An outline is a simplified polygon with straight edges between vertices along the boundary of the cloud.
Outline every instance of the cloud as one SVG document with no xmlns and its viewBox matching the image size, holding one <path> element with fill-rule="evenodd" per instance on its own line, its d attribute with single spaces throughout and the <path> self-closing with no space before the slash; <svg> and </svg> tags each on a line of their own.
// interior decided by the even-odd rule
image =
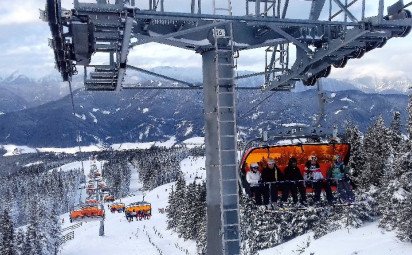
<svg viewBox="0 0 412 255">
<path fill-rule="evenodd" d="M 44 73 L 55 72 L 53 51 L 47 46 L 50 33 L 48 25 L 39 19 L 39 9 L 44 9 L 46 0 L 36 0 L 32 1 L 22 0 L 9 1 L 3 0 L 0 4 L 0 60 L 0 70 L 3 76 L 8 73 L 18 70 L 34 77 Z M 332 71 L 331 77 L 339 78 L 356 77 L 364 75 L 376 74 L 376 76 L 404 76 L 412 78 L 409 62 L 412 58 L 412 34 L 407 37 L 391 39 L 382 49 L 377 49 L 368 53 L 361 59 L 351 59 L 344 69 L 336 69 Z M 158 66 L 201 67 L 202 63 L 200 54 L 190 51 L 154 43 L 150 43 L 137 47 L 130 52 L 128 59 L 130 64 L 145 68 Z M 239 70 L 249 70 L 260 72 L 264 70 L 265 58 L 265 48 L 246 51 L 242 51 L 238 60 Z M 309 14 L 310 1 L 298 0 L 291 0 L 287 17 L 305 19 Z M 165 0 L 165 9 L 169 11 L 184 12 L 190 12 L 190 0 Z M 234 15 L 241 15 L 245 14 L 245 1 L 237 1 L 234 5 Z M 203 1 L 202 7 L 203 13 L 212 13 L 212 1 Z M 368 15 L 377 15 L 377 3 L 368 2 Z M 93 57 L 94 62 L 105 63 L 108 58 L 96 53 Z M 62 0 L 62 7 L 68 9 L 73 8 L 72 0 Z M 142 9 L 147 8 L 147 1 L 136 1 Z M 359 14 L 360 5 L 351 7 L 355 14 Z M 386 7 L 397 0 L 385 1 Z M 92 0 L 81 0 L 81 2 L 95 2 Z M 329 11 L 326 5 L 324 16 Z M 250 5 L 251 13 L 255 9 Z M 226 4 L 226 0 L 219 3 Z"/>
</svg>

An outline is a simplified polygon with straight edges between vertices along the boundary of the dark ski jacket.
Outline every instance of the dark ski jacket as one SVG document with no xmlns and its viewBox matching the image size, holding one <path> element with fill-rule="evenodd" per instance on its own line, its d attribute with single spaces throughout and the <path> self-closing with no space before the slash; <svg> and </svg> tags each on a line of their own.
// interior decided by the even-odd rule
<svg viewBox="0 0 412 255">
<path fill-rule="evenodd" d="M 302 180 L 303 180 L 303 177 L 300 171 L 299 167 L 293 167 L 290 165 L 288 165 L 285 169 L 285 176 L 284 174 L 285 180 L 293 181 Z"/>
<path fill-rule="evenodd" d="M 262 171 L 262 176 L 261 174 L 262 180 L 262 182 L 269 182 L 282 181 L 284 180 L 284 176 L 283 174 L 277 166 L 275 165 L 276 166 L 272 169 L 268 168 L 270 167 L 265 167 Z"/>
</svg>

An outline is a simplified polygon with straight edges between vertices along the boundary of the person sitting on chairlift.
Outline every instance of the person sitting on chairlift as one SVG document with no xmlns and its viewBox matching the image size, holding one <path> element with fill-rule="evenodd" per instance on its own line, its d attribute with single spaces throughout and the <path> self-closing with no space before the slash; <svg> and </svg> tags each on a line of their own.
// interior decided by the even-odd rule
<svg viewBox="0 0 412 255">
<path fill-rule="evenodd" d="M 264 186 L 263 187 L 263 192 L 264 204 L 267 205 L 270 203 L 275 204 L 277 204 L 278 198 L 278 191 L 281 190 L 283 191 L 284 182 L 284 178 L 283 174 L 277 166 L 275 160 L 271 158 L 269 158 L 267 162 L 267 166 L 263 168 L 261 177 Z"/>
<path fill-rule="evenodd" d="M 284 191 L 282 195 L 282 201 L 285 202 L 287 201 L 289 195 L 289 191 L 292 195 L 294 205 L 295 204 L 296 204 L 298 200 L 297 194 L 298 190 L 300 194 L 300 203 L 304 206 L 306 206 L 306 192 L 303 181 L 304 179 L 297 164 L 297 159 L 293 157 L 289 159 L 288 165 L 285 169 L 284 174 L 285 172 L 285 179 L 286 183 L 284 186 Z"/>
<path fill-rule="evenodd" d="M 308 184 L 312 184 L 312 186 L 315 192 L 314 201 L 315 203 L 319 203 L 320 201 L 321 190 L 323 186 L 324 191 L 325 189 L 327 199 L 329 204 L 333 204 L 333 195 L 331 189 L 330 184 L 328 180 L 325 181 L 318 162 L 317 159 L 316 155 L 311 155 L 305 165 L 305 180 Z"/>
<path fill-rule="evenodd" d="M 355 199 L 354 193 L 353 193 L 350 185 L 349 172 L 349 167 L 345 166 L 342 160 L 342 157 L 336 154 L 333 158 L 333 162 L 331 167 L 328 171 L 328 178 L 331 179 L 336 183 L 339 196 L 342 202 L 347 203 L 353 202 Z"/>
<path fill-rule="evenodd" d="M 259 171 L 259 165 L 256 163 L 251 163 L 250 166 L 250 171 L 247 172 L 246 176 L 246 180 L 249 184 L 250 186 L 250 190 L 252 195 L 255 199 L 256 204 L 260 205 L 262 204 L 262 200 L 261 195 L 262 197 L 261 186 L 261 174 Z"/>
</svg>

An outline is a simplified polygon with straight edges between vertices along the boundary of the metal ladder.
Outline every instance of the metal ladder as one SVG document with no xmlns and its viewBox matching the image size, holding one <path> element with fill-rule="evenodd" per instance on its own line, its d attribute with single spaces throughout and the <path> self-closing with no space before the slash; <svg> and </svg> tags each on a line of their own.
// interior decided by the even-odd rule
<svg viewBox="0 0 412 255">
<path fill-rule="evenodd" d="M 218 133 L 219 162 L 221 201 L 222 240 L 223 248 L 223 254 L 233 255 L 240 254 L 240 228 L 238 190 L 238 178 L 236 157 L 237 155 L 236 120 L 235 89 L 233 68 L 236 68 L 234 50 L 233 28 L 232 23 L 227 24 L 224 28 L 219 28 L 218 22 L 213 31 L 215 41 L 214 45 L 216 54 L 215 59 L 216 77 L 217 115 Z M 216 5 L 217 0 L 213 0 L 213 14 L 223 14 L 218 12 L 224 12 L 232 17 L 232 9 L 231 0 L 227 0 L 227 6 L 222 7 Z"/>
</svg>

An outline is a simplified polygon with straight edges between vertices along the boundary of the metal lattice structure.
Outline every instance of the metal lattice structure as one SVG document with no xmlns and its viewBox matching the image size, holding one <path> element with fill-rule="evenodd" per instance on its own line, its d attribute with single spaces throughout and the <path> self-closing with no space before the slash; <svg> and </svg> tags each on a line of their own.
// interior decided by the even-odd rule
<svg viewBox="0 0 412 255">
<path fill-rule="evenodd" d="M 311 7 L 307 18 L 295 19 L 287 18 L 290 5 L 294 0 L 245 0 L 246 6 L 245 16 L 233 16 L 231 0 L 212 1 L 213 7 L 211 14 L 202 13 L 202 0 L 187 0 L 191 11 L 187 13 L 165 11 L 164 0 L 135 1 L 131 0 L 97 0 L 93 3 L 84 3 L 74 0 L 73 10 L 62 10 L 60 0 L 47 0 L 46 10 L 41 13 L 42 18 L 49 23 L 52 36 L 49 44 L 53 49 L 57 68 L 65 81 L 70 81 L 79 65 L 84 67 L 84 82 L 86 90 L 97 91 L 113 91 L 121 89 L 127 69 L 134 70 L 178 82 L 188 88 L 203 89 L 205 109 L 205 129 L 207 188 L 207 214 L 208 220 L 207 253 L 215 255 L 224 254 L 240 254 L 238 191 L 238 177 L 236 155 L 236 129 L 235 80 L 256 75 L 264 75 L 265 81 L 261 88 L 266 91 L 290 90 L 298 80 L 309 86 L 314 85 L 319 78 L 329 76 L 332 67 L 343 68 L 350 58 L 361 58 L 366 52 L 382 47 L 390 38 L 406 36 L 410 32 L 412 23 L 411 12 L 406 9 L 411 3 L 405 4 L 401 0 L 390 6 L 384 12 L 384 0 L 376 1 L 379 8 L 377 16 L 365 17 L 365 0 L 307 0 Z M 203 86 L 182 81 L 129 65 L 127 61 L 129 51 L 150 42 L 155 42 L 196 52 L 202 55 L 203 73 Z M 266 58 L 265 69 L 259 73 L 235 77 L 234 70 L 239 51 L 266 47 Z M 105 53 L 107 59 L 104 65 L 90 65 L 94 53 Z M 144 9 L 136 7 L 136 2 L 148 3 Z M 360 12 L 350 9 L 357 4 Z"/>
</svg>

